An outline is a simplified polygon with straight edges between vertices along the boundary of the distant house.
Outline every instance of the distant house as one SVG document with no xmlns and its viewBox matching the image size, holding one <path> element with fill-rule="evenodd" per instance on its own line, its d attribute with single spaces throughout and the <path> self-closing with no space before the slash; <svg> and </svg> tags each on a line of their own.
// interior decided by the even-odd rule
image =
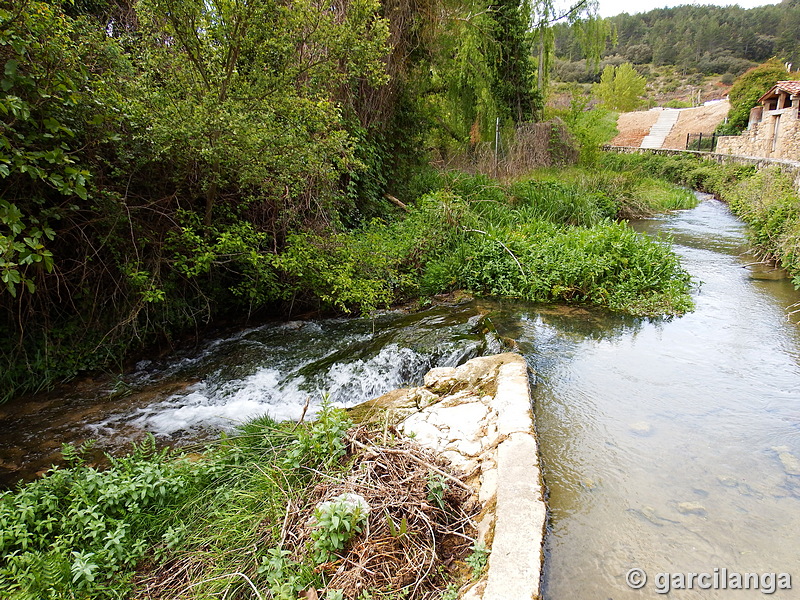
<svg viewBox="0 0 800 600">
<path fill-rule="evenodd" d="M 726 136 L 718 138 L 717 153 L 795 160 L 800 160 L 800 81 L 779 81 L 759 99 L 760 105 L 751 109 L 747 128 L 740 136 Z"/>
</svg>

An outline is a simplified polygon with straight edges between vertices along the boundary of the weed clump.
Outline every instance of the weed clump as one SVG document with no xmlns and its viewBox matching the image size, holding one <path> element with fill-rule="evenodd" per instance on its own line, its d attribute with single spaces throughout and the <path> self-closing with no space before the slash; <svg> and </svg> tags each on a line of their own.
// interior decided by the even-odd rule
<svg viewBox="0 0 800 600">
<path fill-rule="evenodd" d="M 102 472 L 82 462 L 80 449 L 67 449 L 69 468 L 51 470 L 44 478 L 0 495 L 0 587 L 10 600 L 35 599 L 144 597 L 154 599 L 228 597 L 294 600 L 302 593 L 321 598 L 354 600 L 368 597 L 439 598 L 448 585 L 455 586 L 475 539 L 472 517 L 480 510 L 466 485 L 445 471 L 446 465 L 414 443 L 353 427 L 342 411 L 326 406 L 312 424 L 277 423 L 267 418 L 258 419 L 191 457 L 157 449 L 152 437 L 136 447 L 132 455 L 112 460 L 110 468 Z M 433 488 L 430 472 L 443 476 Z"/>
<path fill-rule="evenodd" d="M 437 188 L 420 198 L 404 219 L 391 223 L 376 220 L 360 230 L 329 236 L 307 234 L 293 239 L 281 259 L 296 272 L 298 287 L 315 290 L 320 299 L 346 311 L 356 307 L 366 312 L 389 302 L 449 292 L 459 288 L 478 294 L 540 302 L 588 303 L 639 316 L 676 315 L 691 309 L 690 279 L 666 243 L 635 233 L 619 218 L 693 206 L 697 201 L 689 191 L 651 179 L 635 183 L 632 175 L 591 175 L 576 169 L 566 178 L 545 170 L 508 185 L 484 176 L 455 173 L 441 175 Z"/>
</svg>

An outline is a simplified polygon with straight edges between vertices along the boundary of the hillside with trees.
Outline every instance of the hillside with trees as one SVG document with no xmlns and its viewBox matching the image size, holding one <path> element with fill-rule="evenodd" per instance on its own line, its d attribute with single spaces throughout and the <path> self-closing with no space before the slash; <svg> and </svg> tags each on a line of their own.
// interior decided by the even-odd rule
<svg viewBox="0 0 800 600">
<path fill-rule="evenodd" d="M 748 69 L 773 57 L 793 63 L 800 68 L 800 3 L 796 0 L 785 0 L 779 4 L 746 9 L 735 6 L 720 7 L 716 6 L 687 5 L 654 10 L 644 13 L 631 15 L 624 13 L 608 19 L 617 35 L 605 46 L 602 61 L 617 65 L 626 62 L 636 65 L 675 66 L 685 75 L 692 73 L 727 75 L 726 82 L 730 85 L 734 78 Z M 581 35 L 567 24 L 558 24 L 555 29 L 559 77 L 565 81 L 599 81 L 599 71 L 580 59 Z"/>
</svg>

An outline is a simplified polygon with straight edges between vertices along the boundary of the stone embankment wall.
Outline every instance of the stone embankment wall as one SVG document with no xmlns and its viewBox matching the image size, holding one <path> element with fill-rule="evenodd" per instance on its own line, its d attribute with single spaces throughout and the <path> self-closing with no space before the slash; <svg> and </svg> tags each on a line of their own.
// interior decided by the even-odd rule
<svg viewBox="0 0 800 600">
<path fill-rule="evenodd" d="M 539 598 L 543 556 L 542 545 L 546 519 L 546 511 L 531 404 L 527 363 L 519 354 L 508 353 L 493 356 L 474 358 L 458 368 L 436 368 L 426 374 L 423 387 L 395 391 L 359 407 L 359 411 L 375 409 L 393 412 L 397 428 L 447 459 L 466 475 L 466 480 L 473 488 L 483 508 L 477 523 L 479 538 L 490 551 L 487 572 L 461 595 L 462 600 L 535 600 Z"/>
</svg>

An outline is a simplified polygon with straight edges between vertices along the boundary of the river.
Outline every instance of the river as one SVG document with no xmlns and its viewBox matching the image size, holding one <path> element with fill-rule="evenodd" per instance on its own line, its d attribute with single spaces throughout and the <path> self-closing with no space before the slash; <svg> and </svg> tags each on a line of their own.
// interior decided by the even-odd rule
<svg viewBox="0 0 800 600">
<path fill-rule="evenodd" d="M 787 320 L 787 308 L 800 299 L 788 280 L 760 267 L 745 267 L 755 259 L 745 254 L 745 229 L 721 203 L 706 196 L 699 207 L 635 225 L 641 230 L 670 234 L 686 269 L 700 281 L 694 313 L 670 321 L 651 322 L 609 317 L 556 317 L 529 311 L 515 315 L 511 326 L 523 352 L 540 375 L 535 392 L 535 411 L 551 511 L 550 527 L 546 542 L 545 598 L 553 600 L 655 597 L 657 573 L 706 573 L 743 572 L 792 574 L 800 588 L 800 539 L 800 399 L 800 327 Z M 672 591 L 670 598 L 761 598 L 760 591 L 692 590 Z M 650 576 L 644 591 L 632 591 L 624 581 L 628 570 L 640 567 Z"/>
<path fill-rule="evenodd" d="M 582 308 L 522 305 L 481 300 L 409 314 L 394 310 L 370 319 L 333 319 L 308 322 L 273 323 L 220 335 L 169 358 L 141 361 L 133 371 L 117 378 L 82 382 L 59 392 L 0 406 L 0 484 L 8 485 L 43 469 L 56 459 L 61 441 L 97 440 L 97 451 L 117 452 L 149 430 L 163 443 L 187 444 L 210 437 L 250 416 L 267 412 L 278 418 L 299 418 L 308 399 L 313 413 L 324 391 L 334 403 L 349 406 L 402 385 L 418 383 L 427 368 L 457 364 L 477 355 L 502 351 L 502 340 L 513 339 L 538 376 L 533 398 L 551 512 L 546 547 L 544 595 L 549 600 L 655 597 L 657 572 L 790 572 L 800 588 L 799 541 L 800 522 L 800 326 L 785 315 L 800 296 L 779 272 L 748 264 L 744 227 L 718 202 L 706 196 L 697 208 L 634 224 L 638 230 L 671 235 L 686 268 L 698 281 L 695 313 L 669 320 L 635 319 Z M 760 598 L 761 592 L 673 590 L 670 598 Z M 631 568 L 641 568 L 650 576 L 643 592 L 629 589 L 625 577 Z"/>
</svg>

